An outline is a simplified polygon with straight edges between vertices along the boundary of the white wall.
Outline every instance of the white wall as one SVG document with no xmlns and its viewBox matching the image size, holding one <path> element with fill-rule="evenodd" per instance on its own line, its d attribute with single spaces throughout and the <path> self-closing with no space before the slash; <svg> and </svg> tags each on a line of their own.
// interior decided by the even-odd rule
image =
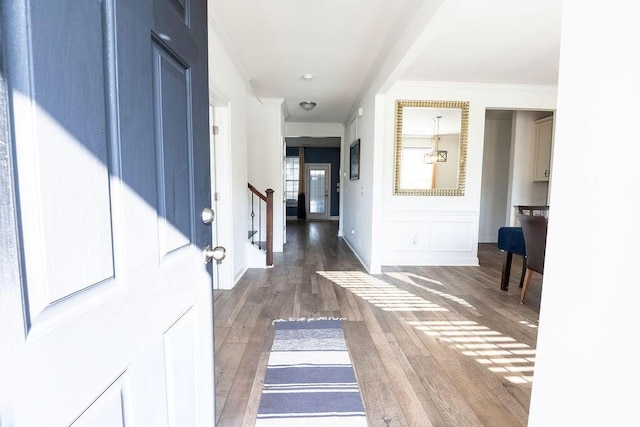
<svg viewBox="0 0 640 427">
<path fill-rule="evenodd" d="M 363 113 L 351 126 L 357 125 L 357 137 L 361 139 L 361 167 L 360 180 L 343 183 L 343 236 L 369 273 L 378 273 L 383 265 L 477 265 L 478 224 L 479 220 L 485 113 L 485 109 L 514 109 L 555 110 L 556 87 L 430 83 L 426 82 L 397 82 L 385 95 L 368 93 L 360 103 Z M 393 196 L 395 99 L 470 101 L 469 130 L 465 195 L 453 197 L 445 196 Z M 348 163 L 348 149 L 343 147 L 343 160 Z M 349 126 L 345 133 L 350 135 L 353 131 Z"/>
<path fill-rule="evenodd" d="M 218 35 L 213 27 L 209 25 L 209 78 L 211 95 L 219 101 L 218 105 L 228 109 L 228 150 L 230 162 L 229 175 L 225 177 L 231 190 L 229 194 L 220 194 L 224 198 L 229 198 L 231 202 L 231 212 L 248 212 L 247 185 L 248 180 L 247 171 L 247 110 L 248 86 L 235 66 L 222 44 Z M 219 226 L 232 230 L 233 241 L 229 242 L 218 242 L 227 248 L 227 258 L 224 262 L 233 264 L 233 277 L 234 283 L 219 283 L 221 289 L 230 289 L 240 278 L 246 269 L 247 262 L 245 245 L 247 238 L 246 220 L 240 215 L 234 215 L 230 218 L 225 218 L 218 215 Z"/>
<path fill-rule="evenodd" d="M 373 229 L 373 221 L 378 212 L 374 207 L 375 189 L 379 184 L 376 179 L 375 152 L 375 98 L 369 95 L 361 102 L 362 115 L 355 114 L 347 127 L 346 132 L 350 140 L 343 144 L 342 150 L 343 170 L 341 187 L 343 212 L 341 218 L 343 237 L 366 269 L 373 273 L 377 272 L 370 269 L 374 261 L 371 243 L 378 230 Z M 360 162 L 359 179 L 351 180 L 349 176 L 350 154 L 350 143 L 356 139 L 360 139 Z"/>
<path fill-rule="evenodd" d="M 448 84 L 421 82 L 398 82 L 385 94 L 383 137 L 379 140 L 382 145 L 381 202 L 382 216 L 379 223 L 374 225 L 384 231 L 378 240 L 372 241 L 373 251 L 379 253 L 381 265 L 477 265 L 477 250 L 482 171 L 482 158 L 486 109 L 555 109 L 556 89 L 551 87 L 513 86 L 465 84 Z M 394 162 L 394 137 L 395 103 L 397 99 L 469 101 L 470 105 L 465 196 L 393 196 Z"/>
<path fill-rule="evenodd" d="M 339 123 L 323 123 L 301 122 L 285 122 L 285 137 L 337 137 L 344 138 L 344 126 Z"/>
<path fill-rule="evenodd" d="M 251 119 L 248 128 L 248 181 L 264 194 L 267 188 L 274 190 L 273 225 L 273 252 L 283 252 L 284 201 L 283 176 L 283 146 L 284 142 L 283 135 L 283 114 L 282 109 L 284 98 L 266 98 L 258 99 L 251 97 L 249 101 Z M 250 223 L 247 215 L 247 225 Z"/>
<path fill-rule="evenodd" d="M 563 15 L 552 184 L 550 198 L 551 205 L 535 369 L 528 426 L 629 426 L 638 424 L 638 393 L 634 386 L 640 383 L 638 364 L 638 304 L 640 293 L 637 266 L 640 255 L 640 223 L 636 221 L 632 206 L 637 206 L 640 172 L 635 124 L 640 116 L 640 64 L 637 46 L 640 35 L 635 3 L 618 0 L 606 3 L 564 0 Z M 606 161 L 603 155 L 603 141 L 615 141 L 613 161 Z M 604 108 L 615 108 L 615 115 L 606 115 Z"/>
</svg>

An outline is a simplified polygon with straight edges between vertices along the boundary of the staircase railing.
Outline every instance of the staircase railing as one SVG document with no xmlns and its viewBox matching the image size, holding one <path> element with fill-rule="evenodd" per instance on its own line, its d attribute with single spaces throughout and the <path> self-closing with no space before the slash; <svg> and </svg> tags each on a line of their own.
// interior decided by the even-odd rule
<svg viewBox="0 0 640 427">
<path fill-rule="evenodd" d="M 249 183 L 248 188 L 250 192 L 250 223 L 249 238 L 252 244 L 262 251 L 266 253 L 266 266 L 273 266 L 273 196 L 274 190 L 270 189 L 265 190 L 266 195 L 262 193 Z"/>
</svg>

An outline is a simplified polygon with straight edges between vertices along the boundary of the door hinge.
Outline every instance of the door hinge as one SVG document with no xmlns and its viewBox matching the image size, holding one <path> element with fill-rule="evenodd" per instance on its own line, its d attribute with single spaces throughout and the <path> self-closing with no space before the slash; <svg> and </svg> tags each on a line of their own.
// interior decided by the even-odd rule
<svg viewBox="0 0 640 427">
<path fill-rule="evenodd" d="M 217 125 L 213 125 L 212 128 L 212 132 L 214 135 L 218 135 L 219 133 L 219 127 Z"/>
<path fill-rule="evenodd" d="M 221 196 L 220 192 L 214 192 L 214 201 L 219 201 L 221 200 Z"/>
</svg>

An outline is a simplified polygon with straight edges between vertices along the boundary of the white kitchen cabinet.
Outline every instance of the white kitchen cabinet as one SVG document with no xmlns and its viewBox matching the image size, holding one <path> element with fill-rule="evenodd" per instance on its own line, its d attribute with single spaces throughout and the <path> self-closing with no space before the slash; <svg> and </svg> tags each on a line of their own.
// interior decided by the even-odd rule
<svg viewBox="0 0 640 427">
<path fill-rule="evenodd" d="M 533 171 L 533 181 L 549 181 L 550 175 L 551 152 L 553 137 L 553 117 L 551 116 L 535 121 L 535 127 L 536 131 L 535 140 L 534 166 Z"/>
</svg>

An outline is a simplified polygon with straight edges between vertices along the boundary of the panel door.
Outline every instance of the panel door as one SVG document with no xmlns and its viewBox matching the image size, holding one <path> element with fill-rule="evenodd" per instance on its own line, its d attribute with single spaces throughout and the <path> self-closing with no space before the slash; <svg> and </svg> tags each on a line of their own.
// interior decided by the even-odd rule
<svg viewBox="0 0 640 427">
<path fill-rule="evenodd" d="M 2 254 L 3 266 L 15 272 L 11 283 L 3 285 L 0 307 L 1 340 L 0 371 L 0 424 L 20 427 L 84 425 L 125 426 L 212 426 L 214 418 L 212 300 L 212 266 L 203 262 L 202 248 L 211 242 L 211 226 L 203 224 L 200 211 L 211 203 L 208 135 L 206 3 L 202 0 L 22 0 L 1 8 L 7 85 L 10 167 L 0 170 L 4 190 L 13 196 L 15 223 L 0 236 L 15 240 L 15 253 Z"/>
<path fill-rule="evenodd" d="M 307 218 L 312 219 L 328 219 L 330 210 L 329 206 L 330 198 L 331 164 L 308 164 L 305 166 L 306 172 L 306 187 L 307 201 Z"/>
</svg>

